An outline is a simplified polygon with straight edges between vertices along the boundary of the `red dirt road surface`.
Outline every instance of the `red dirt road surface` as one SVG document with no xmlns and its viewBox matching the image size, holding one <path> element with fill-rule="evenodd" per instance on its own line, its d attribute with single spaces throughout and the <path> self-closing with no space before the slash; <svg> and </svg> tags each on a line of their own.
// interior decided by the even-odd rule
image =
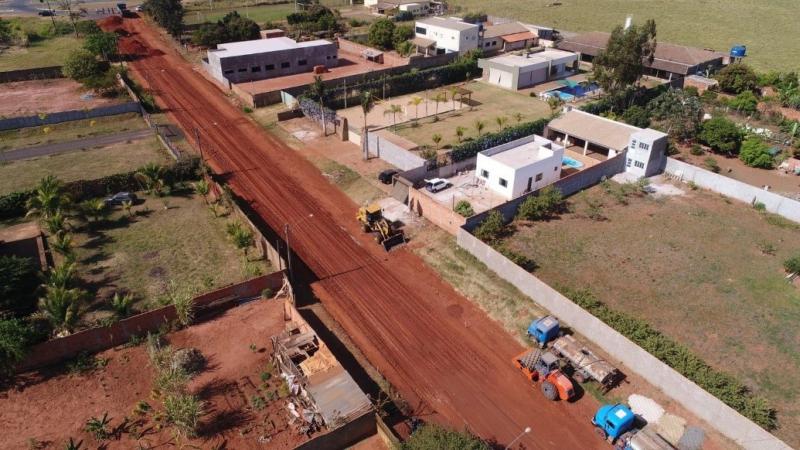
<svg viewBox="0 0 800 450">
<path fill-rule="evenodd" d="M 289 222 L 292 248 L 319 280 L 312 287 L 322 302 L 376 368 L 393 384 L 422 418 L 469 430 L 502 446 L 510 442 L 528 425 L 533 431 L 516 442 L 525 448 L 585 449 L 609 447 L 594 434 L 589 420 L 598 403 L 586 396 L 576 404 L 549 402 L 511 366 L 511 359 L 523 349 L 495 323 L 435 275 L 420 259 L 402 248 L 387 254 L 359 229 L 354 218 L 356 205 L 324 178 L 317 169 L 296 152 L 249 120 L 160 37 L 159 33 L 140 20 L 125 20 L 122 26 L 131 34 L 121 41 L 136 40 L 133 46 L 141 56 L 130 65 L 138 81 L 153 88 L 159 102 L 190 137 L 198 127 L 204 155 L 216 173 L 226 175 L 233 191 L 245 200 L 275 230 L 281 230 Z M 138 50 L 139 43 L 148 48 L 148 52 Z"/>
</svg>

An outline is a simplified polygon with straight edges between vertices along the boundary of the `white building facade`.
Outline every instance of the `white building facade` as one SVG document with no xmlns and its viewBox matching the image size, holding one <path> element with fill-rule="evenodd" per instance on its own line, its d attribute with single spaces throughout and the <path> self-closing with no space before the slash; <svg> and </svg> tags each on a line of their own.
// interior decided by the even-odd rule
<svg viewBox="0 0 800 450">
<path fill-rule="evenodd" d="M 437 53 L 451 53 L 453 52 L 461 54 L 478 47 L 479 37 L 479 26 L 474 24 L 463 22 L 456 18 L 434 17 L 416 21 L 415 26 L 415 37 L 434 41 Z"/>
<path fill-rule="evenodd" d="M 577 68 L 578 54 L 552 49 L 547 49 L 540 52 L 521 55 L 509 54 L 487 59 L 479 59 L 478 66 L 483 69 L 484 79 L 490 83 L 506 89 L 515 90 L 526 88 L 571 74 L 573 70 Z"/>
<path fill-rule="evenodd" d="M 564 153 L 564 147 L 540 136 L 533 135 L 482 151 L 477 156 L 475 173 L 479 180 L 488 188 L 508 200 L 516 198 L 524 194 L 544 187 L 560 179 Z"/>
</svg>

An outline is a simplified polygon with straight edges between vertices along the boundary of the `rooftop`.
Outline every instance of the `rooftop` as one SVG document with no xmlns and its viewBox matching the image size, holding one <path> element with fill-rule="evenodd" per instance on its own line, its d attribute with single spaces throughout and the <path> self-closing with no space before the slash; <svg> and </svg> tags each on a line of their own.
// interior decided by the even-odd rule
<svg viewBox="0 0 800 450">
<path fill-rule="evenodd" d="M 262 53 L 267 53 L 292 49 L 313 47 L 327 45 L 331 45 L 331 42 L 323 39 L 310 41 L 298 42 L 287 37 L 276 37 L 274 38 L 262 39 L 234 42 L 219 44 L 216 50 L 210 50 L 210 52 L 215 52 L 221 57 L 231 57 Z"/>
<path fill-rule="evenodd" d="M 518 33 L 529 32 L 529 31 L 525 26 L 518 22 L 510 22 L 494 25 L 489 25 L 485 27 L 484 35 L 484 39 L 492 38 L 502 36 L 510 35 Z"/>
<path fill-rule="evenodd" d="M 657 42 L 653 63 L 648 66 L 658 70 L 663 70 L 675 73 L 688 74 L 691 67 L 711 61 L 723 58 L 726 54 L 710 50 L 667 43 Z M 566 38 L 559 43 L 558 47 L 567 50 L 595 56 L 606 47 L 610 34 L 605 32 L 589 32 Z"/>
<path fill-rule="evenodd" d="M 478 25 L 467 23 L 455 18 L 435 17 L 431 17 L 416 21 L 417 24 L 422 24 L 441 27 L 459 31 L 462 31 L 472 29 L 477 29 Z"/>
<path fill-rule="evenodd" d="M 572 137 L 591 142 L 618 151 L 622 151 L 627 147 L 631 134 L 643 130 L 637 127 L 591 114 L 575 109 L 571 109 L 552 121 L 547 125 L 550 129 L 567 134 Z"/>
<path fill-rule="evenodd" d="M 542 143 L 533 141 L 492 154 L 482 153 L 498 162 L 510 167 L 515 168 L 525 167 L 553 156 L 553 150 Z"/>
<path fill-rule="evenodd" d="M 573 53 L 566 51 L 554 49 L 547 49 L 537 53 L 532 53 L 527 56 L 512 54 L 505 54 L 488 60 L 492 62 L 503 65 L 515 67 L 528 67 L 563 59 L 569 61 L 573 61 L 577 59 L 577 55 Z"/>
</svg>

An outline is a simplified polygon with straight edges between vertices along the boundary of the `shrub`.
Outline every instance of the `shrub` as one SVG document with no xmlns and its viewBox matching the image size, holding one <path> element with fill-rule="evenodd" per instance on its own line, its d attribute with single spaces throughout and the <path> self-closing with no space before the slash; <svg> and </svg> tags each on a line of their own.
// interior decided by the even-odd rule
<svg viewBox="0 0 800 450">
<path fill-rule="evenodd" d="M 729 101 L 728 105 L 732 108 L 744 113 L 749 114 L 755 113 L 757 109 L 758 99 L 752 91 L 747 90 L 740 93 L 733 99 Z"/>
<path fill-rule="evenodd" d="M 455 206 L 454 211 L 464 217 L 470 217 L 475 214 L 473 209 L 470 203 L 466 200 L 460 200 Z"/>
<path fill-rule="evenodd" d="M 698 137 L 702 142 L 711 147 L 714 151 L 730 154 L 734 154 L 738 153 L 742 138 L 742 133 L 736 124 L 724 117 L 719 116 L 711 119 L 703 123 L 702 128 Z"/>
<path fill-rule="evenodd" d="M 774 161 L 772 156 L 769 152 L 771 148 L 757 137 L 750 137 L 743 143 L 739 156 L 740 160 L 748 166 L 753 167 L 767 169 L 773 168 Z"/>
<path fill-rule="evenodd" d="M 753 69 L 743 63 L 735 63 L 727 66 L 720 71 L 716 77 L 722 90 L 729 93 L 736 94 L 749 90 L 754 90 L 758 84 L 758 78 Z"/>
<path fill-rule="evenodd" d="M 547 219 L 564 209 L 565 201 L 561 191 L 551 186 L 547 186 L 539 191 L 536 195 L 530 195 L 521 203 L 517 211 L 516 219 L 534 221 Z"/>
<path fill-rule="evenodd" d="M 501 213 L 495 210 L 493 210 L 485 217 L 478 227 L 476 227 L 473 234 L 479 239 L 485 242 L 489 242 L 494 241 L 500 237 L 505 231 L 505 226 L 504 219 Z"/>
<path fill-rule="evenodd" d="M 381 49 L 387 50 L 392 48 L 395 29 L 395 24 L 391 21 L 387 19 L 379 19 L 370 26 L 368 33 L 368 41 L 371 46 Z"/>
<path fill-rule="evenodd" d="M 13 375 L 15 366 L 24 359 L 27 354 L 28 349 L 33 340 L 33 330 L 30 324 L 20 319 L 11 318 L 5 319 L 0 317 L 0 377 L 4 377 Z"/>
<path fill-rule="evenodd" d="M 188 437 L 193 437 L 197 435 L 199 420 L 203 413 L 203 403 L 198 397 L 184 393 L 167 395 L 164 400 L 164 411 L 166 420 L 170 424 L 181 434 Z"/>
<path fill-rule="evenodd" d="M 744 385 L 731 375 L 717 371 L 683 345 L 679 344 L 652 327 L 646 322 L 624 313 L 615 311 L 594 297 L 590 291 L 562 287 L 561 292 L 581 307 L 625 336 L 657 358 L 694 382 L 725 403 L 767 430 L 775 429 L 778 425 L 775 411 L 764 398 L 755 395 Z"/>
<path fill-rule="evenodd" d="M 508 259 L 517 265 L 529 272 L 533 272 L 538 266 L 535 261 L 526 256 L 511 249 L 504 245 L 497 246 L 495 249 Z"/>
<path fill-rule="evenodd" d="M 705 153 L 704 152 L 701 146 L 695 143 L 693 145 L 692 143 L 690 150 L 690 154 L 697 156 L 703 155 Z"/>
<path fill-rule="evenodd" d="M 84 36 L 102 32 L 101 28 L 97 24 L 94 20 L 84 20 L 76 22 L 75 27 L 78 33 Z"/>
<path fill-rule="evenodd" d="M 627 109 L 622 115 L 622 120 L 627 123 L 634 126 L 642 128 L 647 128 L 650 124 L 650 119 L 648 111 L 644 108 L 638 105 L 634 105 Z"/>
<path fill-rule="evenodd" d="M 62 68 L 64 76 L 80 81 L 98 76 L 103 73 L 103 66 L 90 51 L 83 49 L 74 49 L 68 56 Z"/>
<path fill-rule="evenodd" d="M 783 265 L 785 270 L 790 273 L 800 273 L 800 254 L 795 256 L 791 257 L 784 261 Z"/>
<path fill-rule="evenodd" d="M 37 270 L 31 259 L 14 256 L 0 256 L 0 312 L 10 311 L 13 313 L 19 313 L 28 312 L 35 308 L 36 300 L 35 292 L 40 282 Z"/>
<path fill-rule="evenodd" d="M 704 164 L 707 169 L 715 173 L 719 173 L 720 171 L 720 167 L 715 159 L 711 157 L 709 157 L 704 160 Z"/>
<path fill-rule="evenodd" d="M 477 155 L 480 151 L 535 134 L 541 134 L 548 121 L 547 117 L 532 122 L 528 122 L 508 127 L 498 132 L 485 134 L 473 140 L 456 145 L 450 153 L 451 159 L 455 162 L 462 161 Z"/>
<path fill-rule="evenodd" d="M 457 432 L 432 423 L 428 423 L 414 431 L 408 439 L 399 446 L 400 450 L 430 450 L 434 449 L 441 450 L 488 450 L 491 448 L 480 439 L 466 432 Z"/>
<path fill-rule="evenodd" d="M 718 95 L 715 91 L 709 89 L 703 92 L 700 97 L 704 102 L 708 103 L 712 103 L 716 102 Z"/>
</svg>

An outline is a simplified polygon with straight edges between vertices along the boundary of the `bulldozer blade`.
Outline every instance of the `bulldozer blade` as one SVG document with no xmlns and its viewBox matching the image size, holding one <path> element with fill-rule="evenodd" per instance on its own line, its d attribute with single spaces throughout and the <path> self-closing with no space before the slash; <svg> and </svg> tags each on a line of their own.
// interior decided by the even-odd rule
<svg viewBox="0 0 800 450">
<path fill-rule="evenodd" d="M 386 239 L 382 243 L 383 247 L 387 252 L 391 250 L 394 246 L 406 243 L 403 233 L 398 233 Z"/>
</svg>

